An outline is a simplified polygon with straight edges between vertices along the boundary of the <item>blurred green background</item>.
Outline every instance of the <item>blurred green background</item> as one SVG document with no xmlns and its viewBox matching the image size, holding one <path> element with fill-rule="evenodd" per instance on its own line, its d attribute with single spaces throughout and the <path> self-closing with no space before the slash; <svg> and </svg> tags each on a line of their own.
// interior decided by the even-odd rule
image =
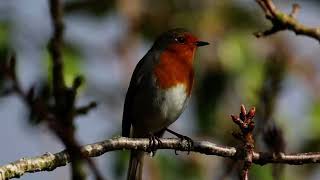
<svg viewBox="0 0 320 180">
<path fill-rule="evenodd" d="M 237 114 L 241 105 L 256 106 L 257 111 L 255 135 L 257 151 L 294 152 L 320 151 L 320 68 L 320 58 L 319 44 L 316 40 L 306 37 L 296 36 L 291 32 L 281 32 L 266 38 L 257 39 L 253 36 L 254 32 L 264 30 L 270 27 L 270 23 L 266 20 L 263 13 L 254 0 L 122 0 L 64 0 L 65 41 L 64 54 L 65 76 L 68 84 L 72 84 L 72 79 L 77 75 L 83 75 L 87 81 L 79 93 L 77 104 L 81 105 L 95 99 L 100 106 L 88 114 L 77 119 L 77 137 L 82 144 L 92 143 L 121 134 L 121 125 L 122 111 L 125 95 L 133 69 L 149 48 L 157 35 L 166 30 L 177 27 L 187 28 L 202 39 L 212 44 L 197 51 L 195 88 L 188 108 L 171 129 L 198 140 L 207 140 L 220 144 L 234 146 L 238 144 L 230 134 L 237 129 L 230 119 L 230 114 Z M 39 91 L 45 87 L 50 79 L 50 61 L 46 47 L 52 31 L 47 1 L 41 0 L 0 0 L 0 61 L 5 60 L 12 51 L 17 54 L 18 72 L 21 83 L 26 90 L 34 84 Z M 0 164 L 6 164 L 22 157 L 40 155 L 47 151 L 56 152 L 63 149 L 63 145 L 50 133 L 45 124 L 38 124 L 30 120 L 26 106 L 14 95 L 5 95 L 5 89 L 8 84 L 0 75 L 0 143 Z M 213 156 L 207 156 L 195 153 L 180 153 L 177 157 L 172 150 L 160 150 L 154 158 L 147 157 L 144 170 L 145 179 L 187 180 L 238 179 L 239 165 L 231 160 Z M 254 165 L 250 172 L 251 179 L 267 180 L 272 179 L 320 179 L 320 167 L 316 165 L 292 166 L 268 165 L 262 166 Z M 130 154 L 126 151 L 108 153 L 95 159 L 101 172 L 109 179 L 124 179 Z M 318 0 L 284 0 L 275 2 L 278 7 L 286 12 L 290 12 L 292 3 L 299 3 L 302 8 L 298 18 L 302 23 L 312 26 L 320 25 L 320 4 Z M 69 168 L 63 167 L 51 172 L 44 172 L 25 175 L 20 179 L 69 179 Z"/>
</svg>

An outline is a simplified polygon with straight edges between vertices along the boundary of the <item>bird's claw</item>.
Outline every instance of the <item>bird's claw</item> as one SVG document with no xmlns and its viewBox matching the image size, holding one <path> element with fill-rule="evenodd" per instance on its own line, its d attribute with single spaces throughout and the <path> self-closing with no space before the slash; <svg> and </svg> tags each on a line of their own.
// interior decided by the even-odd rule
<svg viewBox="0 0 320 180">
<path fill-rule="evenodd" d="M 152 157 L 153 156 L 155 155 L 155 151 L 158 149 L 156 148 L 162 145 L 162 143 L 159 137 L 155 136 L 152 134 L 150 134 L 149 139 L 149 146 L 147 150 L 150 154 L 151 152 Z"/>
<path fill-rule="evenodd" d="M 193 141 L 190 137 L 182 135 L 179 137 L 182 142 L 185 140 L 187 141 L 187 153 L 189 156 L 192 146 L 193 148 Z M 176 151 L 175 154 L 177 155 Z"/>
<path fill-rule="evenodd" d="M 167 131 L 172 134 L 178 137 L 181 141 L 182 143 L 185 139 L 187 142 L 187 153 L 189 156 L 192 146 L 193 148 L 193 140 L 187 136 L 182 135 L 171 130 L 167 128 L 166 127 L 166 131 Z M 177 150 L 175 150 L 175 154 L 178 155 Z"/>
</svg>

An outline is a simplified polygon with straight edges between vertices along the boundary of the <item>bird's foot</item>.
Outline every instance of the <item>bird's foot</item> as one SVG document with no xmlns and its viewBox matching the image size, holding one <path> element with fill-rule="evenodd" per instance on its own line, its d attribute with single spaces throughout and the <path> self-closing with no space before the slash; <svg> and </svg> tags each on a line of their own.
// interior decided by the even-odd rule
<svg viewBox="0 0 320 180">
<path fill-rule="evenodd" d="M 190 137 L 183 135 L 182 135 L 171 130 L 167 128 L 166 127 L 166 131 L 178 137 L 182 141 L 186 140 L 187 142 L 187 153 L 189 156 L 192 147 L 193 145 L 193 141 Z M 177 150 L 175 150 L 175 154 L 178 155 Z"/>
<path fill-rule="evenodd" d="M 149 146 L 147 150 L 151 155 L 152 156 L 154 156 L 157 149 L 157 147 L 161 146 L 162 144 L 162 143 L 159 137 L 156 136 L 150 133 L 149 138 Z"/>
</svg>

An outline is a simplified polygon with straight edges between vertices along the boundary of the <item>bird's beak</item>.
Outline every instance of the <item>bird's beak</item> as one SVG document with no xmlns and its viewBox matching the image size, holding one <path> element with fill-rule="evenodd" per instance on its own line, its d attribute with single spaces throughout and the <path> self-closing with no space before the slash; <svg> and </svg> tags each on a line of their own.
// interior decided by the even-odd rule
<svg viewBox="0 0 320 180">
<path fill-rule="evenodd" d="M 196 43 L 195 43 L 197 47 L 209 45 L 209 43 L 208 42 L 200 41 L 196 41 Z"/>
</svg>

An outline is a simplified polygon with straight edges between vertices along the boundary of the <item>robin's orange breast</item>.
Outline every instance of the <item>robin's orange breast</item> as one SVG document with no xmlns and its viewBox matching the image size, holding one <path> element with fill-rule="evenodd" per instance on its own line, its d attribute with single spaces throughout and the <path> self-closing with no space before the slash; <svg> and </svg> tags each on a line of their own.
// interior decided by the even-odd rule
<svg viewBox="0 0 320 180">
<path fill-rule="evenodd" d="M 178 53 L 174 51 L 165 51 L 160 55 L 160 59 L 159 64 L 157 64 L 154 70 L 154 74 L 157 80 L 157 85 L 162 89 L 167 89 L 175 86 L 179 84 L 184 84 L 186 88 L 186 92 L 188 96 L 191 94 L 194 78 L 194 72 L 192 64 L 192 60 L 194 55 L 194 51 L 185 51 L 182 53 Z"/>
</svg>

